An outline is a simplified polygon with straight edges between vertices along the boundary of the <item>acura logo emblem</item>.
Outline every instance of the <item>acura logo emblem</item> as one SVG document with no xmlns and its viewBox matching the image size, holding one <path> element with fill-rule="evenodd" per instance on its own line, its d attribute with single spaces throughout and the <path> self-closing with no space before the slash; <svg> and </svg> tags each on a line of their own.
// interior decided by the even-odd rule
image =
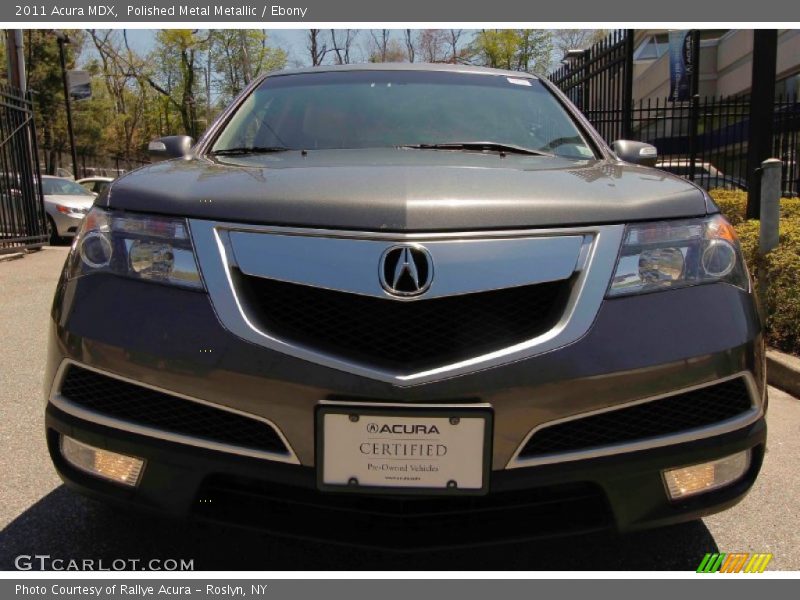
<svg viewBox="0 0 800 600">
<path fill-rule="evenodd" d="M 404 297 L 416 296 L 424 293 L 430 287 L 433 276 L 433 264 L 429 252 L 422 246 L 409 244 L 390 247 L 382 254 L 380 268 L 380 280 L 384 289 L 392 295 Z"/>
</svg>

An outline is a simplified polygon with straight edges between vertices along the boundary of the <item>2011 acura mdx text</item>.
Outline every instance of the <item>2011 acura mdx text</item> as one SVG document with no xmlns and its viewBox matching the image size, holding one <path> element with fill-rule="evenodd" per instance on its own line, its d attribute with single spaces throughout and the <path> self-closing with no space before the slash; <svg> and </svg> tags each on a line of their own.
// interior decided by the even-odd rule
<svg viewBox="0 0 800 600">
<path fill-rule="evenodd" d="M 757 476 L 764 455 L 766 394 L 762 326 L 735 233 L 705 190 L 652 166 L 656 148 L 636 141 L 606 143 L 561 93 L 545 80 L 516 72 L 436 65 L 365 65 L 307 69 L 269 74 L 253 82 L 198 141 L 175 135 L 150 143 L 156 163 L 121 176 L 100 195 L 83 222 L 64 267 L 53 305 L 46 383 L 48 445 L 57 470 L 70 487 L 103 500 L 167 514 L 253 527 L 284 534 L 405 550 L 528 538 L 609 528 L 625 531 L 689 520 L 728 508 L 743 497 Z"/>
</svg>

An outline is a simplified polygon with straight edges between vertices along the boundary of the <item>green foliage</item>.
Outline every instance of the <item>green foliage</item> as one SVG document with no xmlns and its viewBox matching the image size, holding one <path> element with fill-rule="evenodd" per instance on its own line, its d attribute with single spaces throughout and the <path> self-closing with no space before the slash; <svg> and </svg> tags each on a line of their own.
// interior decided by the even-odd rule
<svg viewBox="0 0 800 600">
<path fill-rule="evenodd" d="M 212 30 L 209 35 L 207 64 L 210 64 L 213 80 L 212 90 L 218 94 L 217 105 L 225 106 L 258 74 L 282 69 L 286 66 L 287 54 L 285 50 L 267 45 L 268 37 L 264 30 Z"/>
<path fill-rule="evenodd" d="M 767 340 L 770 345 L 786 352 L 800 354 L 800 198 L 785 198 L 781 200 L 780 234 L 778 247 L 763 257 L 758 256 L 759 231 L 760 225 L 758 220 L 744 221 L 747 195 L 743 192 L 712 190 L 711 194 L 723 213 L 735 226 L 752 277 L 756 283 L 761 273 L 766 273 L 768 289 L 762 308 L 766 317 Z"/>
<path fill-rule="evenodd" d="M 60 63 L 59 45 L 52 30 L 25 30 L 24 37 L 27 84 L 33 93 L 38 142 L 43 154 L 45 171 L 53 174 L 58 167 L 72 168 L 71 164 L 60 164 L 61 153 L 69 153 L 69 147 L 64 102 L 62 73 Z M 80 30 L 62 30 L 73 41 L 64 46 L 66 64 L 68 69 L 74 68 L 85 38 Z"/>
<path fill-rule="evenodd" d="M 720 189 L 711 190 L 711 195 L 725 217 L 736 227 L 745 220 L 747 196 L 745 192 Z"/>
<path fill-rule="evenodd" d="M 479 63 L 486 66 L 511 70 L 523 71 L 538 74 L 546 74 L 550 64 L 553 47 L 552 32 L 548 30 L 518 29 L 489 29 L 480 31 L 475 35 L 472 45 L 471 52 Z"/>
<path fill-rule="evenodd" d="M 269 46 L 265 30 L 205 30 L 173 29 L 156 31 L 154 49 L 144 56 L 129 47 L 125 30 L 64 30 L 72 41 L 65 46 L 67 69 L 79 68 L 90 71 L 93 97 L 72 102 L 74 130 L 79 163 L 84 162 L 81 156 L 141 159 L 148 140 L 164 135 L 183 134 L 199 136 L 222 108 L 251 80 L 260 73 L 284 68 L 287 60 L 286 51 Z M 29 88 L 34 92 L 37 130 L 45 173 L 55 173 L 60 166 L 72 171 L 58 42 L 51 30 L 26 30 L 25 35 L 25 52 Z M 88 158 L 84 166 L 109 166 L 93 164 L 94 158 Z"/>
</svg>

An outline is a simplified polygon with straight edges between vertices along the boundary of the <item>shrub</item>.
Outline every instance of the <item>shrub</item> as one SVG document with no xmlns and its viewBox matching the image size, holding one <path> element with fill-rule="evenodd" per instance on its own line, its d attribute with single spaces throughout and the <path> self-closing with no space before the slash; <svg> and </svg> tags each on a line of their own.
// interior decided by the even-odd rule
<svg viewBox="0 0 800 600">
<path fill-rule="evenodd" d="M 734 226 L 737 226 L 745 220 L 747 194 L 745 192 L 716 189 L 709 192 L 719 207 L 721 211 Z"/>
<path fill-rule="evenodd" d="M 765 269 L 769 287 L 762 309 L 766 318 L 767 341 L 770 345 L 786 352 L 800 354 L 800 198 L 785 198 L 781 200 L 780 234 L 778 247 L 762 258 L 758 257 L 759 230 L 760 224 L 758 220 L 745 221 L 746 192 L 719 190 L 712 190 L 711 194 L 723 213 L 736 228 L 748 267 L 756 285 L 761 269 Z"/>
</svg>

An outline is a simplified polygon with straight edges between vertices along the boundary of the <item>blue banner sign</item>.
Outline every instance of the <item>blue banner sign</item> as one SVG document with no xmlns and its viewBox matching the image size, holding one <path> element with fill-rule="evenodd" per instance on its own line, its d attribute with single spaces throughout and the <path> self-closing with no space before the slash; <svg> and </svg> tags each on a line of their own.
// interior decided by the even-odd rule
<svg viewBox="0 0 800 600">
<path fill-rule="evenodd" d="M 687 30 L 669 31 L 670 82 L 670 100 L 674 102 L 687 101 L 691 99 L 692 87 L 692 78 L 697 64 L 693 53 L 692 32 Z"/>
</svg>

